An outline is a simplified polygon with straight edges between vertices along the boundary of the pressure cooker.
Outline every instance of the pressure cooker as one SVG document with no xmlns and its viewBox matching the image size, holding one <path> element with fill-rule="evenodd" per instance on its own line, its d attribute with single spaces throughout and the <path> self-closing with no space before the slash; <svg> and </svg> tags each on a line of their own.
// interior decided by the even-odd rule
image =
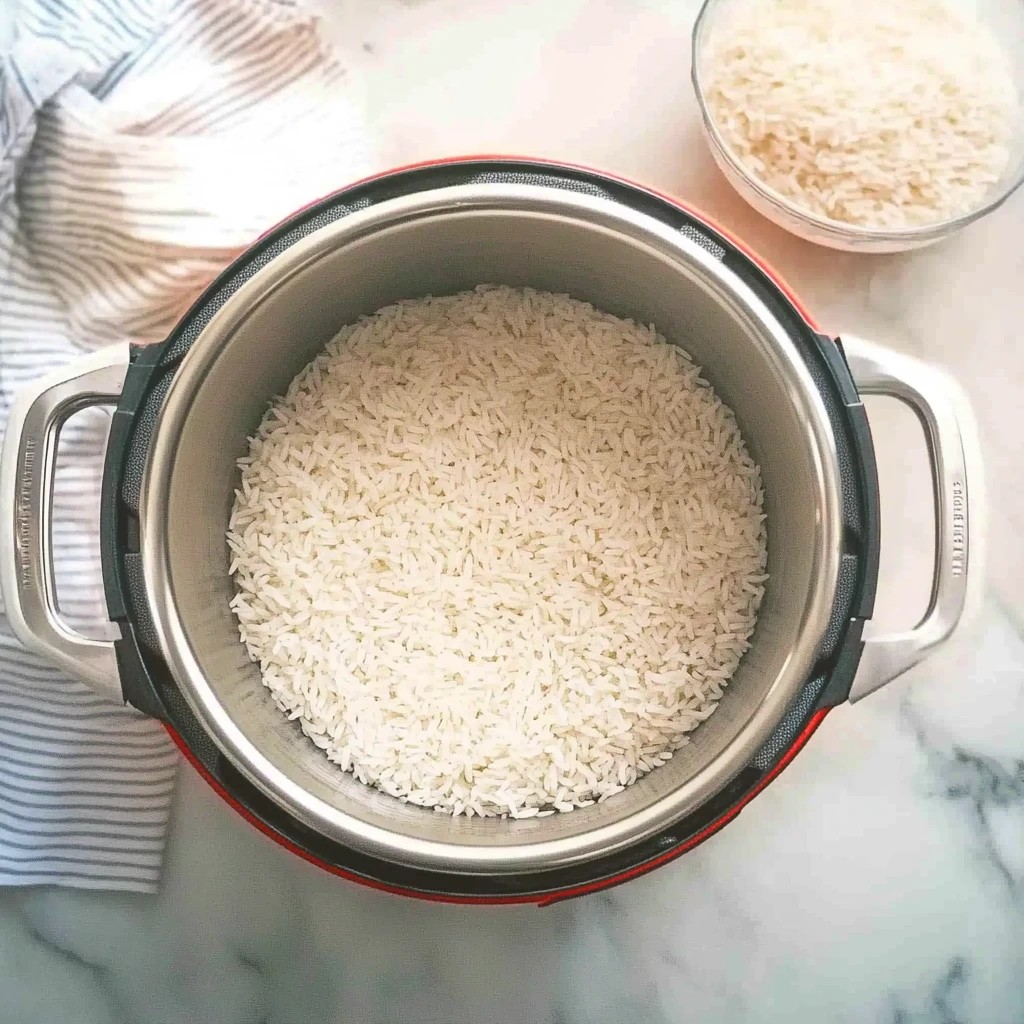
<svg viewBox="0 0 1024 1024">
<path fill-rule="evenodd" d="M 861 339 L 826 334 L 768 267 L 733 237 L 681 202 L 605 173 L 533 160 L 472 158 L 430 163 L 375 176 L 312 203 L 258 239 L 209 286 L 161 344 L 111 346 L 37 382 L 18 398 L 9 420 L 0 470 L 0 578 L 10 624 L 24 644 L 109 697 L 162 721 L 182 752 L 225 799 L 275 841 L 338 875 L 393 892 L 458 902 L 549 902 L 615 885 L 667 863 L 722 829 L 787 766 L 835 706 L 860 699 L 923 659 L 949 637 L 963 614 L 971 559 L 967 437 L 971 418 L 955 385 L 939 370 Z M 236 465 L 268 404 L 343 326 L 398 299 L 456 292 L 485 282 L 569 293 L 617 316 L 653 323 L 667 339 L 684 347 L 732 410 L 762 474 L 768 530 L 768 582 L 751 644 L 715 712 L 670 760 L 609 800 L 568 813 L 521 820 L 453 817 L 393 799 L 338 769 L 276 708 L 237 634 L 225 533 L 239 475 Z M 881 524 L 872 434 L 861 398 L 866 394 L 889 394 L 911 405 L 924 427 L 933 477 L 936 530 L 933 586 L 928 610 L 917 628 L 895 635 L 864 637 L 875 603 Z M 102 571 L 108 614 L 118 639 L 87 639 L 61 619 L 55 597 L 50 508 L 58 433 L 69 415 L 99 402 L 113 406 L 101 497 Z"/>
</svg>

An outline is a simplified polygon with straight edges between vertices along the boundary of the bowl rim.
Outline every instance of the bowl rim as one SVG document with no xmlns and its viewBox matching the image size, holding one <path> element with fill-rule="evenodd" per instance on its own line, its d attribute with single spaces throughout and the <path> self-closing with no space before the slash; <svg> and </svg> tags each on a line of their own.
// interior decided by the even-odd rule
<svg viewBox="0 0 1024 1024">
<path fill-rule="evenodd" d="M 706 102 L 698 60 L 704 44 L 703 38 L 722 0 L 703 0 L 691 32 L 691 81 L 705 130 L 711 144 L 730 168 L 762 201 L 782 214 L 802 221 L 806 226 L 816 228 L 840 240 L 852 243 L 888 243 L 900 249 L 943 238 L 979 220 L 1004 204 L 1024 183 L 1024 158 L 1008 186 L 971 211 L 931 224 L 905 228 L 882 229 L 860 226 L 821 216 L 797 204 L 763 182 L 746 167 L 724 139 Z"/>
</svg>

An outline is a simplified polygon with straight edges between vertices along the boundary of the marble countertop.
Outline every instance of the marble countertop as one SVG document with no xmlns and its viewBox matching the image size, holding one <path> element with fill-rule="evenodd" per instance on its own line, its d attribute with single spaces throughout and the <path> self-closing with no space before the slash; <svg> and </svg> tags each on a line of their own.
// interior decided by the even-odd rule
<svg viewBox="0 0 1024 1024">
<path fill-rule="evenodd" d="M 957 375 L 975 402 L 987 464 L 990 525 L 984 599 L 974 622 L 937 656 L 861 704 L 836 710 L 788 770 L 728 828 L 682 859 L 616 890 L 542 910 L 440 906 L 382 895 L 331 877 L 285 853 L 231 812 L 186 766 L 181 772 L 162 892 L 157 897 L 42 890 L 0 892 L 0 1021 L 16 1024 L 290 1024 L 388 1024 L 675 1022 L 891 1022 L 895 1024 L 1021 1024 L 1024 1020 L 1024 644 L 1023 447 L 1018 443 L 1024 359 L 1018 336 L 1024 276 L 1024 195 L 960 236 L 922 253 L 897 257 L 861 257 L 828 252 L 790 238 L 745 207 L 720 178 L 701 140 L 689 85 L 688 31 L 696 3 L 673 0 L 521 0 L 513 4 L 451 0 L 318 0 L 364 93 L 380 166 L 467 152 L 502 152 L 553 157 L 608 168 L 691 200 L 744 238 L 786 276 L 828 330 L 857 333 L 943 364 Z M 883 400 L 869 406 L 881 466 L 884 542 L 877 618 L 882 629 L 912 624 L 928 600 L 931 511 L 923 442 L 911 414 Z"/>
</svg>

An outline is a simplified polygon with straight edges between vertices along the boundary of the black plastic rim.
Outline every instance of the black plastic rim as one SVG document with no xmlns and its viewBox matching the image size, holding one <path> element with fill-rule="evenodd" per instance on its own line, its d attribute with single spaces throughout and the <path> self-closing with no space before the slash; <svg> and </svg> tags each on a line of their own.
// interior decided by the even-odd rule
<svg viewBox="0 0 1024 1024">
<path fill-rule="evenodd" d="M 298 854 L 338 874 L 379 888 L 425 898 L 469 902 L 548 902 L 614 885 L 652 869 L 698 844 L 731 820 L 796 754 L 830 708 L 847 699 L 862 649 L 861 630 L 872 612 L 878 568 L 879 524 L 876 469 L 867 418 L 838 342 L 815 331 L 784 288 L 742 247 L 685 207 L 634 184 L 584 169 L 524 159 L 470 159 L 439 162 L 387 173 L 343 189 L 303 209 L 262 237 L 211 284 L 162 344 L 134 350 L 122 397 L 114 414 L 105 465 L 101 515 L 103 574 L 109 613 L 123 631 L 116 648 L 125 700 L 164 722 L 191 762 L 232 805 L 261 829 Z M 655 836 L 618 854 L 568 868 L 509 877 L 457 875 L 407 868 L 372 858 L 323 837 L 284 812 L 239 773 L 198 724 L 164 662 L 149 618 L 139 552 L 138 491 L 156 415 L 179 362 L 215 310 L 261 265 L 318 227 L 377 202 L 411 193 L 483 180 L 514 181 L 603 195 L 672 226 L 711 251 L 753 288 L 786 328 L 803 357 L 825 403 L 836 438 L 843 488 L 844 552 L 832 617 L 810 679 L 770 738 L 742 772 L 699 809 Z"/>
</svg>

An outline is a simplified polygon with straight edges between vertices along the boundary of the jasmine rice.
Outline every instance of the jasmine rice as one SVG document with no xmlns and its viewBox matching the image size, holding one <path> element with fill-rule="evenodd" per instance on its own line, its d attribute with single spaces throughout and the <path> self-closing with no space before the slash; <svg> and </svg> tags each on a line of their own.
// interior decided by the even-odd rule
<svg viewBox="0 0 1024 1024">
<path fill-rule="evenodd" d="M 732 415 L 686 354 L 648 327 L 617 318 L 566 296 L 492 285 L 456 295 L 399 302 L 343 330 L 274 403 L 249 444 L 228 532 L 239 632 L 276 703 L 342 769 L 400 799 L 453 814 L 530 816 L 565 811 L 608 798 L 664 762 L 713 711 L 749 642 L 766 578 L 766 537 L 760 476 Z"/>
<path fill-rule="evenodd" d="M 998 186 L 1011 162 L 1020 104 L 1008 50 L 989 27 L 971 13 L 969 4 L 932 0 L 744 0 L 730 4 L 709 45 L 704 72 L 708 107 L 725 143 L 754 178 L 811 213 L 834 220 L 875 229 L 904 229 L 942 222 L 976 209 Z"/>
</svg>

